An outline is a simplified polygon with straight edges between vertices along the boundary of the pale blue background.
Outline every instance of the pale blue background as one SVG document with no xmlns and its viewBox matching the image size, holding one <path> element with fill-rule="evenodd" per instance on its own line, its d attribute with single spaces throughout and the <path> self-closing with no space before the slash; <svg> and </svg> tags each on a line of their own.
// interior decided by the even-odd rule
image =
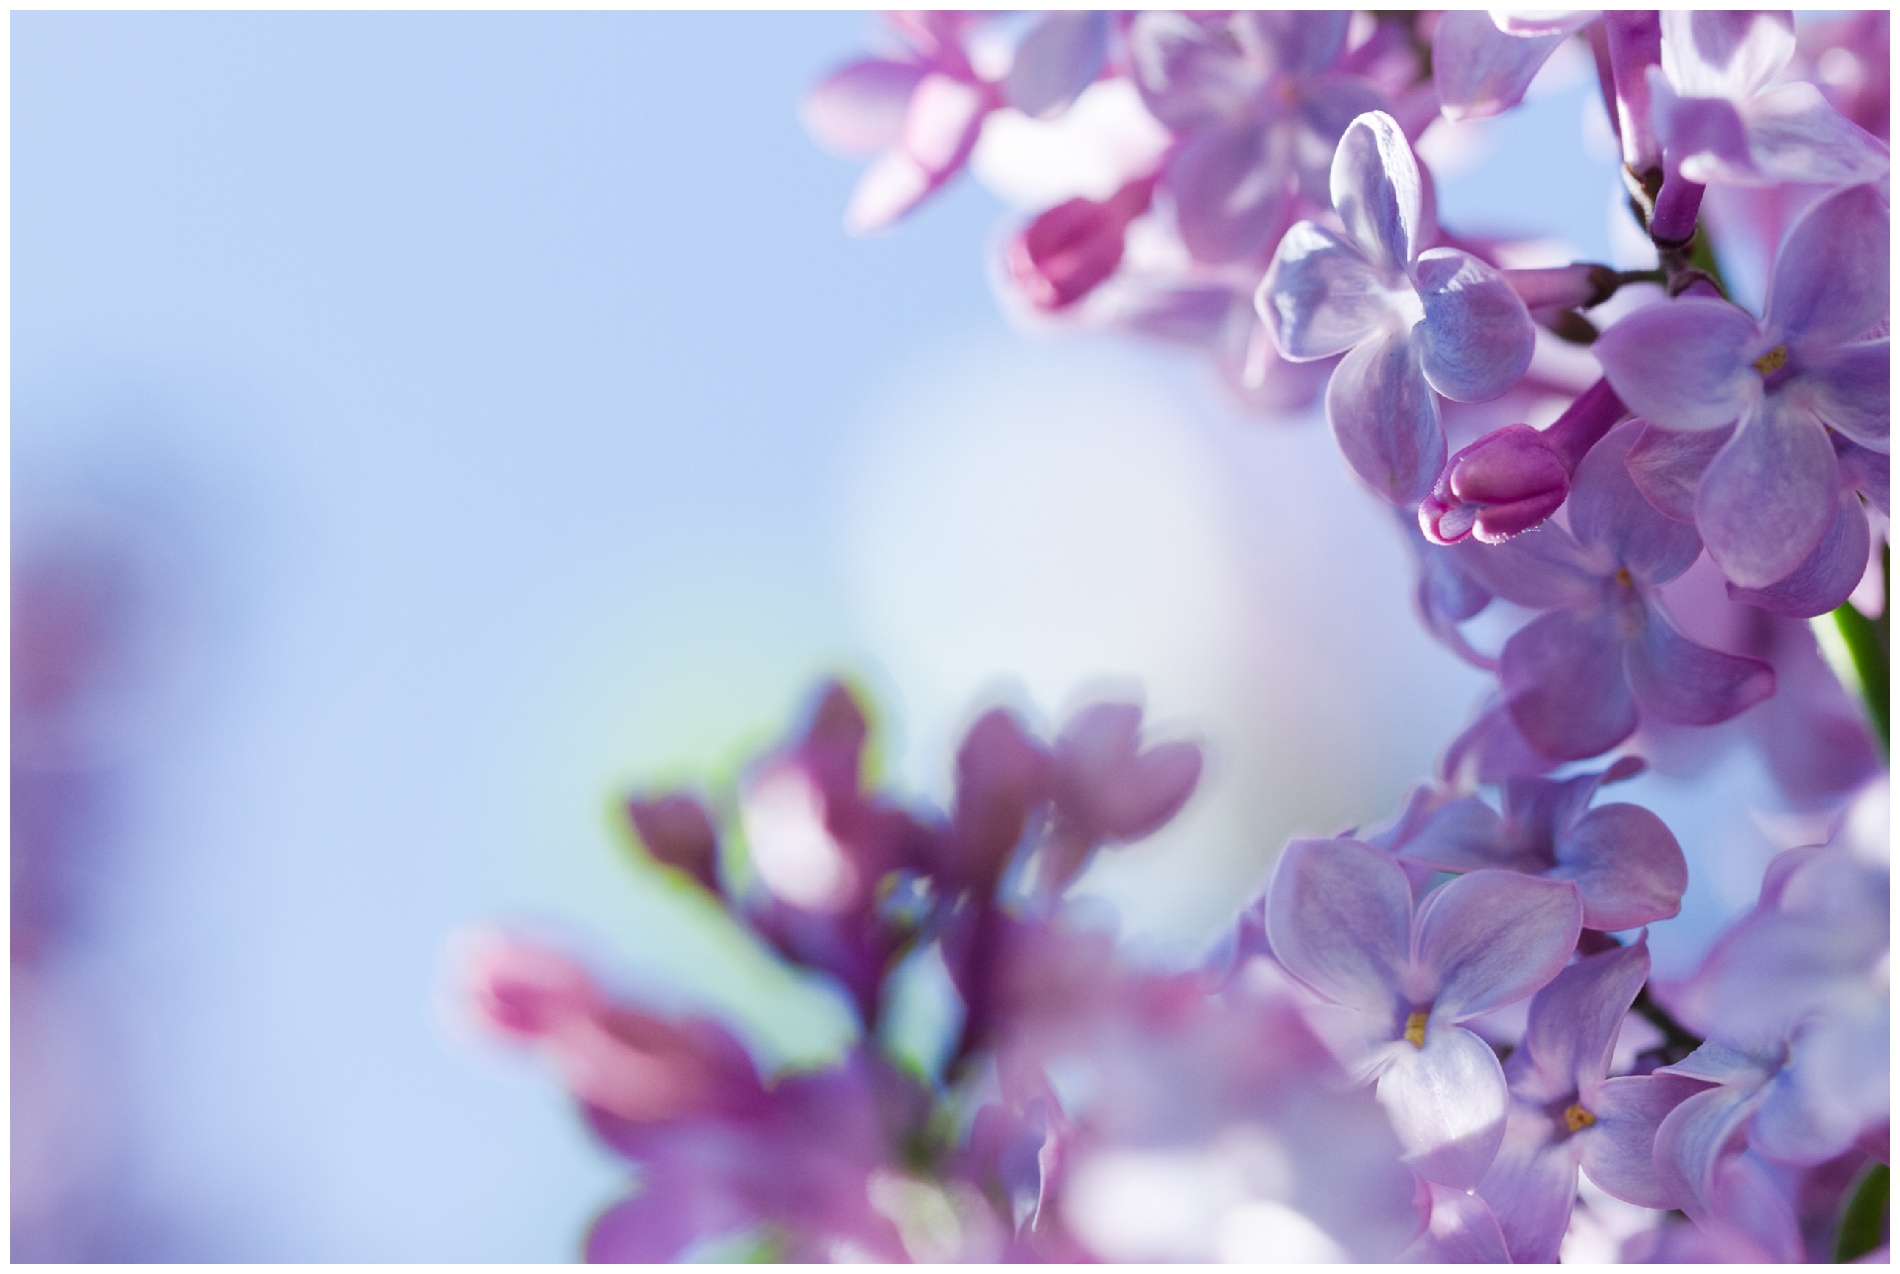
<svg viewBox="0 0 1900 1274">
<path fill-rule="evenodd" d="M 131 775 L 70 977 L 96 999 L 122 1087 L 108 1103 L 123 1158 L 111 1255 L 163 1259 L 563 1260 L 623 1174 L 579 1134 L 554 1084 L 466 1039 L 443 1009 L 448 936 L 472 920 L 537 918 L 596 948 L 660 1001 L 750 1004 L 765 1054 L 822 1050 L 838 1028 L 821 996 L 795 996 L 737 944 L 705 934 L 617 852 L 610 802 L 628 782 L 707 773 L 772 735 L 820 672 L 850 666 L 890 693 L 899 764 L 928 778 L 955 724 L 882 655 L 838 528 L 857 455 L 893 400 L 1025 347 L 999 315 L 982 267 L 1000 206 L 964 181 L 890 238 L 849 240 L 839 222 L 856 170 L 814 149 L 794 115 L 802 90 L 867 41 L 860 15 L 27 14 L 12 18 L 12 457 L 16 518 L 46 499 L 83 497 L 118 511 L 161 547 L 176 604 L 164 674 L 173 688 Z M 1358 818 L 1380 817 L 1463 717 L 1479 683 L 1416 635 L 1396 543 L 1346 483 L 1321 429 L 1277 431 L 1233 418 L 1201 369 L 1170 353 L 1086 343 L 1036 349 L 1073 380 L 1133 376 L 1182 402 L 1216 468 L 1294 511 L 1337 495 L 1342 546 L 1368 562 L 1311 587 L 1357 590 L 1308 609 L 1351 617 L 1340 685 L 1421 687 L 1357 713 L 1334 745 L 1373 747 Z M 1606 255 L 1613 166 L 1585 157 L 1578 119 L 1590 87 L 1568 90 L 1500 124 L 1493 157 L 1440 192 L 1443 218 L 1477 230 L 1553 224 L 1587 255 Z M 1301 812 L 1238 813 L 1256 833 L 1202 910 L 1230 907 Z M 1243 575 L 1286 555 L 1259 511 L 1234 521 Z M 1266 723 L 1294 751 L 1307 728 Z"/>
</svg>

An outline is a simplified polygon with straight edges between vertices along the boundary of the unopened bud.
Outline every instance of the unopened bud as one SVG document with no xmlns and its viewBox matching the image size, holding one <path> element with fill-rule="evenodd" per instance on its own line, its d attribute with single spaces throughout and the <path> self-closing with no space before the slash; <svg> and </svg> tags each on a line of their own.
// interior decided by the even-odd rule
<svg viewBox="0 0 1900 1274">
<path fill-rule="evenodd" d="M 1499 543 L 1545 521 L 1568 496 L 1569 469 L 1542 433 L 1524 424 L 1514 424 L 1485 436 L 1453 456 L 1419 511 L 1421 529 L 1428 538 L 1439 544 L 1454 544 L 1472 535 L 1486 543 Z"/>
<path fill-rule="evenodd" d="M 1007 265 L 1012 278 L 1034 305 L 1048 312 L 1064 308 L 1082 299 L 1119 268 L 1128 224 L 1149 206 L 1154 183 L 1151 177 L 1129 183 L 1105 202 L 1076 197 L 1041 213 L 1008 247 Z"/>
</svg>

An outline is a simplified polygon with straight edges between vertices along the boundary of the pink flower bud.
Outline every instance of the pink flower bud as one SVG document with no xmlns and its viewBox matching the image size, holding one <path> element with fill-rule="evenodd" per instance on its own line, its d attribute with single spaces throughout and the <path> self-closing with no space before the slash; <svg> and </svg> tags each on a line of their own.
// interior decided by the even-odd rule
<svg viewBox="0 0 1900 1274">
<path fill-rule="evenodd" d="M 1049 312 L 1074 304 L 1112 274 L 1121 262 L 1127 225 L 1148 207 L 1154 186 L 1152 177 L 1131 182 L 1105 201 L 1074 198 L 1040 213 L 1008 247 L 1007 264 L 1011 277 L 1035 306 Z"/>
<path fill-rule="evenodd" d="M 627 803 L 628 816 L 643 845 L 655 860 L 683 872 L 711 892 L 718 893 L 716 873 L 717 837 L 705 810 L 697 800 L 682 791 L 650 799 L 634 798 Z"/>
<path fill-rule="evenodd" d="M 1420 504 L 1420 527 L 1435 543 L 1452 544 L 1472 535 L 1486 543 L 1498 543 L 1542 523 L 1562 504 L 1569 490 L 1569 469 L 1542 433 L 1524 424 L 1515 424 L 1485 436 L 1453 456 L 1430 495 Z"/>
</svg>

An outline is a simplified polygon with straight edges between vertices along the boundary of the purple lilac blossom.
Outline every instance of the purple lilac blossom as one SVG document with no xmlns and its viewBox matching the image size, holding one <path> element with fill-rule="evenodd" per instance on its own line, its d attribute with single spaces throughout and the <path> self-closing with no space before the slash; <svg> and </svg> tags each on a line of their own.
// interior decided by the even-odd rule
<svg viewBox="0 0 1900 1274">
<path fill-rule="evenodd" d="M 1670 162 L 1693 182 L 1753 185 L 1786 182 L 1843 185 L 1880 179 L 1889 168 L 1886 146 L 1837 111 L 1814 85 L 1801 81 L 1775 82 L 1795 54 L 1796 39 L 1790 15 L 1784 12 L 1669 11 L 1662 14 L 1662 64 L 1649 72 L 1655 125 Z"/>
<path fill-rule="evenodd" d="M 1453 122 L 1497 115 L 1518 103 L 1534 77 L 1561 42 L 1596 16 L 1593 11 L 1551 12 L 1534 15 L 1454 9 L 1441 15 L 1432 36 L 1432 60 L 1434 81 L 1445 117 Z"/>
<path fill-rule="evenodd" d="M 1695 493 L 1695 521 L 1712 555 L 1737 586 L 1761 590 L 1801 570 L 1830 531 L 1843 489 L 1831 433 L 1880 453 L 1888 446 L 1888 202 L 1877 188 L 1865 184 L 1841 191 L 1816 206 L 1793 228 L 1778 257 L 1764 318 L 1759 324 L 1740 308 L 1712 298 L 1687 297 L 1638 310 L 1604 332 L 1594 348 L 1618 394 L 1651 426 L 1678 431 L 1735 430 L 1709 462 Z"/>
<path fill-rule="evenodd" d="M 1285 207 L 1298 195 L 1315 204 L 1324 198 L 1326 174 L 1340 135 L 1355 117 L 1385 105 L 1379 93 L 1362 79 L 1331 72 L 1346 41 L 1349 15 L 1344 12 L 1245 12 L 1219 18 L 1191 18 L 1181 14 L 1149 11 L 1135 17 L 1129 35 L 1135 80 L 1151 113 L 1177 135 L 1177 144 L 1160 177 L 1160 192 L 1172 208 L 1182 242 L 1196 261 L 1215 264 L 1257 257 L 1272 246 L 1274 232 L 1286 223 Z"/>
<path fill-rule="evenodd" d="M 1462 402 L 1495 398 L 1511 388 L 1528 366 L 1535 336 L 1526 306 L 1497 271 L 1471 254 L 1449 248 L 1419 249 L 1429 238 L 1420 172 L 1405 137 L 1392 117 L 1376 111 L 1355 119 L 1342 138 L 1332 166 L 1331 195 L 1345 235 L 1308 221 L 1297 223 L 1282 240 L 1255 301 L 1282 355 L 1300 362 L 1345 353 L 1327 388 L 1327 414 L 1344 453 L 1358 474 L 1395 504 L 1412 505 L 1425 496 L 1444 464 L 1445 444 L 1435 392 Z"/>
<path fill-rule="evenodd" d="M 1290 843 L 1279 862 L 1267 899 L 1266 930 L 1275 956 L 1296 978 L 1342 1012 L 1315 1023 L 1335 1041 L 1355 1073 L 1378 1077 L 1378 1092 L 1417 1172 L 1438 1184 L 1470 1189 L 1483 1177 L 1504 1133 L 1507 1087 L 1496 1054 L 1461 1022 L 1525 998 L 1553 978 L 1573 950 L 1581 927 L 1581 905 L 1575 884 L 1492 870 L 1473 871 L 1430 893 L 1416 909 L 1406 875 L 1388 855 L 1361 841 L 1339 839 Z"/>
</svg>

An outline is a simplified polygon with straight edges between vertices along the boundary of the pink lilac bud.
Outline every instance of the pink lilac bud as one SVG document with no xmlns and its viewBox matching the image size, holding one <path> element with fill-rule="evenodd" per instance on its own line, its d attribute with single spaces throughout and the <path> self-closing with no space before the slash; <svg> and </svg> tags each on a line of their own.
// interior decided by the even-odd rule
<svg viewBox="0 0 1900 1274">
<path fill-rule="evenodd" d="M 1617 272 L 1603 265 L 1580 262 L 1553 268 L 1507 270 L 1503 272 L 1506 281 L 1531 310 L 1589 308 L 1602 303 L 1616 292 L 1622 281 Z"/>
<path fill-rule="evenodd" d="M 1129 183 L 1104 202 L 1076 197 L 1041 213 L 1008 247 L 1007 265 L 1012 278 L 1034 305 L 1046 311 L 1062 310 L 1083 298 L 1119 268 L 1128 224 L 1149 208 L 1155 179 L 1145 176 Z"/>
<path fill-rule="evenodd" d="M 1420 505 L 1420 525 L 1427 537 L 1440 544 L 1452 544 L 1473 535 L 1485 543 L 1499 543 L 1546 520 L 1564 501 L 1569 489 L 1569 470 L 1542 434 L 1526 424 L 1514 424 L 1483 437 L 1454 456 L 1431 493 Z"/>
<path fill-rule="evenodd" d="M 643 845 L 656 861 L 679 870 L 711 892 L 718 893 L 715 865 L 717 856 L 717 838 L 706 812 L 697 800 L 682 791 L 650 799 L 634 798 L 627 803 L 628 816 Z"/>
</svg>

